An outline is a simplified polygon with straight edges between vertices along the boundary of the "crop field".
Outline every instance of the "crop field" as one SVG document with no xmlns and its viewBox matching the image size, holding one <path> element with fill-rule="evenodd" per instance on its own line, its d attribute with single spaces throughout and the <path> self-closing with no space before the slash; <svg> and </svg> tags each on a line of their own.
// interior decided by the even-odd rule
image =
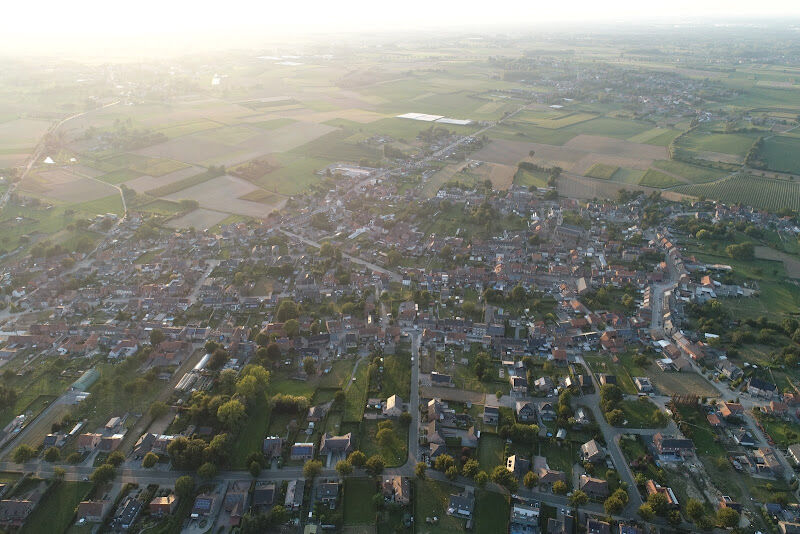
<svg viewBox="0 0 800 534">
<path fill-rule="evenodd" d="M 648 169 L 639 182 L 642 185 L 659 188 L 663 188 L 681 184 L 683 182 L 663 172 L 651 169 Z"/>
<path fill-rule="evenodd" d="M 687 182 L 694 183 L 701 183 L 719 179 L 729 174 L 725 171 L 690 164 L 675 160 L 658 160 L 653 163 L 653 167 L 684 178 Z"/>
<path fill-rule="evenodd" d="M 11 153 L 28 154 L 48 129 L 51 125 L 48 121 L 29 119 L 18 119 L 0 123 L 0 150 L 4 153 Z"/>
<path fill-rule="evenodd" d="M 800 210 L 800 183 L 750 176 L 735 175 L 713 183 L 688 185 L 676 187 L 675 191 L 697 197 L 701 196 L 731 204 L 744 203 L 758 208 L 775 211 L 787 208 L 794 210 Z"/>
<path fill-rule="evenodd" d="M 520 121 L 529 123 L 539 127 L 551 129 L 556 129 L 584 122 L 596 118 L 594 114 L 576 112 L 574 113 L 566 113 L 553 110 L 548 111 L 525 111 L 515 116 L 514 119 Z"/>
<path fill-rule="evenodd" d="M 274 205 L 280 201 L 277 195 L 268 191 L 261 189 L 257 189 L 239 197 L 239 199 L 248 201 L 261 203 L 270 205 Z"/>
<path fill-rule="evenodd" d="M 585 172 L 585 175 L 591 177 L 601 179 L 610 180 L 620 167 L 600 163 L 596 163 Z"/>
<path fill-rule="evenodd" d="M 171 159 L 146 157 L 136 154 L 121 154 L 102 161 L 103 164 L 114 168 L 114 170 L 126 168 L 144 174 L 151 176 L 162 176 L 187 167 L 185 163 Z"/>
<path fill-rule="evenodd" d="M 218 128 L 222 126 L 220 123 L 206 119 L 201 119 L 194 121 L 180 123 L 157 129 L 158 132 L 170 138 L 178 137 L 207 130 Z"/>
<path fill-rule="evenodd" d="M 200 208 L 179 217 L 172 219 L 167 222 L 167 226 L 174 228 L 183 228 L 208 229 L 213 227 L 227 218 L 228 214 L 221 212 Z"/>
<path fill-rule="evenodd" d="M 273 205 L 269 206 L 265 204 L 240 199 L 244 196 L 260 189 L 251 183 L 239 178 L 225 175 L 201 183 L 166 196 L 167 200 L 179 201 L 185 199 L 198 201 L 201 207 L 218 211 L 256 217 L 265 217 L 274 209 L 279 209 L 285 203 L 285 199 L 277 199 Z"/>
<path fill-rule="evenodd" d="M 138 208 L 139 211 L 151 213 L 159 215 L 172 215 L 178 213 L 183 210 L 179 203 L 174 202 L 163 199 L 157 199 Z"/>
<path fill-rule="evenodd" d="M 769 168 L 773 170 L 790 173 L 800 173 L 800 138 L 796 137 L 778 135 L 764 140 L 761 155 L 766 161 Z"/>
<path fill-rule="evenodd" d="M 126 186 L 134 190 L 138 193 L 143 193 L 160 187 L 164 187 L 188 178 L 205 173 L 205 168 L 194 166 L 190 166 L 159 177 L 147 176 L 140 176 L 125 182 Z"/>
<path fill-rule="evenodd" d="M 269 191 L 290 195 L 298 193 L 319 181 L 319 176 L 315 174 L 317 170 L 322 169 L 337 160 L 310 156 L 306 157 L 301 155 L 289 154 L 276 154 L 270 157 L 277 163 L 277 168 L 260 178 L 256 183 L 260 186 Z"/>
<path fill-rule="evenodd" d="M 117 193 L 116 189 L 112 186 L 89 178 L 84 178 L 64 172 L 51 171 L 47 177 L 40 175 L 30 181 L 23 182 L 23 190 L 61 202 L 72 203 L 96 200 Z M 51 183 L 46 181 L 48 177 L 54 179 Z M 71 180 L 63 181 L 61 180 L 70 176 Z"/>
<path fill-rule="evenodd" d="M 701 152 L 712 152 L 732 155 L 744 157 L 751 147 L 757 135 L 753 134 L 727 134 L 698 131 L 694 131 L 681 139 L 679 144 L 682 147 Z"/>
<path fill-rule="evenodd" d="M 611 156 L 615 156 L 638 160 L 653 160 L 663 158 L 667 156 L 666 148 L 627 141 L 623 139 L 617 139 L 605 136 L 580 134 L 575 137 L 566 143 L 565 146 L 574 149 L 594 154 L 601 154 Z"/>
<path fill-rule="evenodd" d="M 98 179 L 113 185 L 117 185 L 142 176 L 142 173 L 128 169 L 122 169 L 99 175 Z"/>
<path fill-rule="evenodd" d="M 629 142 L 642 143 L 663 146 L 668 146 L 670 143 L 680 132 L 674 129 L 657 127 L 638 134 L 627 139 Z"/>
<path fill-rule="evenodd" d="M 528 171 L 519 169 L 514 176 L 514 184 L 524 186 L 533 186 L 539 188 L 547 187 L 548 175 L 545 173 L 537 171 Z"/>
</svg>

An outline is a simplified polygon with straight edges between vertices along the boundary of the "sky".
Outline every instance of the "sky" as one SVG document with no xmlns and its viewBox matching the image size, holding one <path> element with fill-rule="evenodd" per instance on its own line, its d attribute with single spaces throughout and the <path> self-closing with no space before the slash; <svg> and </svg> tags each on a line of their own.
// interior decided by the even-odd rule
<svg viewBox="0 0 800 534">
<path fill-rule="evenodd" d="M 546 27 L 555 23 L 615 23 L 676 20 L 688 17 L 697 18 L 800 17 L 800 0 L 672 0 L 665 2 L 649 2 L 645 0 L 572 0 L 565 2 L 534 0 L 401 0 L 397 2 L 354 0 L 311 0 L 289 1 L 263 0 L 138 0 L 131 3 L 105 0 L 24 0 L 11 2 L 4 6 L 0 24 L 0 33 L 4 38 L 0 53 L 35 48 L 57 51 L 78 45 L 91 45 L 98 52 L 117 43 L 138 41 L 145 48 L 163 41 L 209 47 L 217 47 L 235 43 L 243 38 L 297 36 L 319 33 L 396 31 L 447 28 L 514 26 Z"/>
</svg>

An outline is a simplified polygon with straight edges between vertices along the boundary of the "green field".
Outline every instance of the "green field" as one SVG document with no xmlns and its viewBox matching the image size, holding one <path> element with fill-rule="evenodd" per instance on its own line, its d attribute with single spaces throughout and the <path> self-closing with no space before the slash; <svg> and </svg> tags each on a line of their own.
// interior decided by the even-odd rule
<svg viewBox="0 0 800 534">
<path fill-rule="evenodd" d="M 618 166 L 609 165 L 600 163 L 595 163 L 590 169 L 586 171 L 585 175 L 590 177 L 607 180 L 610 180 L 619 169 Z"/>
<path fill-rule="evenodd" d="M 446 513 L 450 495 L 460 493 L 462 488 L 445 483 L 438 482 L 427 478 L 423 480 L 416 480 L 416 486 L 414 494 L 416 531 L 420 534 L 461 533 L 465 531 L 465 521 L 449 515 Z M 436 525 L 426 524 L 426 518 L 438 517 L 439 521 Z"/>
<path fill-rule="evenodd" d="M 761 157 L 765 159 L 769 168 L 773 170 L 790 173 L 800 173 L 800 138 L 791 136 L 777 135 L 764 140 L 760 153 Z"/>
<path fill-rule="evenodd" d="M 79 503 L 84 500 L 92 486 L 90 482 L 55 482 L 53 486 L 42 499 L 19 532 L 23 534 L 39 534 L 49 532 L 58 533 L 66 531 L 75 516 L 75 511 Z"/>
<path fill-rule="evenodd" d="M 623 412 L 627 421 L 626 428 L 656 428 L 652 421 L 653 414 L 659 410 L 657 406 L 644 397 L 634 400 L 623 400 L 620 404 L 620 408 Z"/>
<path fill-rule="evenodd" d="M 138 177 L 142 175 L 142 173 L 129 169 L 120 169 L 100 176 L 96 179 L 98 179 L 113 185 L 119 184 Z"/>
<path fill-rule="evenodd" d="M 741 203 L 765 210 L 776 211 L 788 208 L 796 211 L 800 209 L 800 183 L 790 181 L 765 178 L 747 175 L 748 176 L 735 175 L 712 183 L 677 186 L 674 191 L 694 196 L 717 200 L 730 204 Z"/>
<path fill-rule="evenodd" d="M 246 460 L 247 456 L 254 452 L 260 452 L 262 449 L 263 439 L 267 436 L 266 432 L 270 421 L 270 406 L 265 397 L 262 402 L 258 402 L 249 406 L 247 410 L 247 424 L 245 424 L 236 439 L 231 448 L 231 467 L 235 469 L 247 469 Z"/>
<path fill-rule="evenodd" d="M 638 184 L 644 175 L 644 171 L 640 170 L 621 167 L 613 174 L 612 180 L 616 182 L 631 184 Z"/>
<path fill-rule="evenodd" d="M 568 113 L 552 110 L 554 111 L 525 111 L 515 116 L 514 120 L 526 122 L 542 128 L 552 129 L 556 129 L 581 123 L 596 118 L 596 115 L 592 114 L 576 112 L 577 113 Z"/>
<path fill-rule="evenodd" d="M 679 144 L 682 147 L 697 151 L 722 153 L 744 157 L 752 146 L 757 136 L 756 134 L 730 134 L 716 133 L 699 130 L 696 130 L 681 138 Z"/>
<path fill-rule="evenodd" d="M 353 525 L 374 524 L 377 510 L 372 497 L 378 492 L 375 479 L 371 478 L 365 478 L 347 477 L 344 482 L 344 494 L 343 515 L 345 525 Z"/>
<path fill-rule="evenodd" d="M 173 215 L 184 210 L 179 203 L 163 199 L 157 199 L 139 207 L 138 211 L 156 214 L 157 215 Z"/>
<path fill-rule="evenodd" d="M 659 146 L 668 146 L 672 141 L 680 132 L 676 130 L 668 128 L 661 128 L 657 127 L 633 136 L 627 139 L 629 141 L 639 143 L 649 144 Z"/>
<path fill-rule="evenodd" d="M 475 532 L 485 534 L 504 533 L 508 531 L 508 526 L 510 519 L 510 504 L 509 497 L 503 494 L 484 490 L 479 490 L 475 496 Z"/>
<path fill-rule="evenodd" d="M 518 169 L 514 176 L 513 184 L 517 185 L 529 187 L 531 186 L 539 188 L 546 188 L 549 176 L 545 173 L 540 171 L 529 171 L 521 169 Z"/>
<path fill-rule="evenodd" d="M 157 177 L 188 167 L 189 165 L 178 161 L 160 158 L 153 158 L 134 154 L 124 153 L 102 160 L 102 164 L 110 167 L 114 170 L 128 169 L 139 173 Z"/>
<path fill-rule="evenodd" d="M 193 186 L 203 183 L 219 176 L 219 173 L 206 171 L 159 187 L 146 191 L 147 194 L 151 196 L 160 197 L 167 196 L 176 193 Z"/>
<path fill-rule="evenodd" d="M 359 365 L 355 375 L 356 380 L 350 383 L 346 391 L 344 415 L 343 422 L 361 422 L 367 399 L 368 381 L 368 363 L 365 359 Z"/>
<path fill-rule="evenodd" d="M 652 169 L 648 169 L 642 177 L 639 183 L 640 185 L 661 188 L 669 187 L 683 183 L 671 176 L 662 172 Z"/>
<path fill-rule="evenodd" d="M 719 179 L 729 174 L 725 171 L 689 164 L 676 160 L 658 160 L 653 163 L 653 167 L 684 178 L 689 182 L 694 183 L 699 183 L 711 181 Z"/>
<path fill-rule="evenodd" d="M 482 433 L 479 442 L 478 453 L 477 453 L 480 466 L 481 469 L 489 473 L 498 465 L 502 465 L 505 461 L 504 454 L 504 441 L 497 434 L 487 433 Z"/>
<path fill-rule="evenodd" d="M 373 419 L 370 419 L 361 421 L 359 447 L 368 457 L 377 454 L 383 458 L 387 467 L 397 467 L 402 465 L 407 461 L 408 455 L 408 427 L 397 422 L 394 425 L 395 438 L 392 443 L 386 446 L 380 446 L 375 438 L 378 428 L 378 421 Z"/>
</svg>

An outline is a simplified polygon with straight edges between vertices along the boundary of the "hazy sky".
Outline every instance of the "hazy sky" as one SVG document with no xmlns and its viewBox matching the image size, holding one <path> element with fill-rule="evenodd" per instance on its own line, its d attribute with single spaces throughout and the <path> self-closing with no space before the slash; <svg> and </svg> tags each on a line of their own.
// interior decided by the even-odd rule
<svg viewBox="0 0 800 534">
<path fill-rule="evenodd" d="M 154 40 L 167 37 L 180 40 L 205 34 L 205 45 L 224 46 L 226 37 L 260 34 L 266 37 L 291 34 L 362 30 L 370 32 L 385 29 L 399 30 L 488 25 L 532 25 L 559 22 L 604 22 L 670 19 L 686 17 L 743 17 L 800 16 L 800 0 L 671 0 L 667 2 L 651 2 L 640 0 L 571 0 L 566 2 L 534 0 L 401 0 L 397 2 L 354 0 L 141 0 L 126 2 L 103 0 L 21 0 L 7 3 L 0 18 L 0 31 L 4 37 L 0 50 L 7 53 L 32 45 L 52 47 L 53 52 L 82 43 L 92 42 L 98 51 L 117 42 L 140 39 L 143 47 L 155 44 Z"/>
</svg>

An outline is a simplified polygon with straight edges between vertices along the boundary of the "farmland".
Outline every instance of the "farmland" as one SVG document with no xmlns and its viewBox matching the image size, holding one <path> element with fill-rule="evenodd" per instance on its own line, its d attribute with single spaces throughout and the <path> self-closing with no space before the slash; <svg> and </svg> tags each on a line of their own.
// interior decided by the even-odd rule
<svg viewBox="0 0 800 534">
<path fill-rule="evenodd" d="M 773 170 L 790 173 L 796 173 L 800 172 L 800 138 L 791 136 L 785 136 L 779 135 L 765 139 L 760 154 L 766 160 L 768 168 Z"/>
<path fill-rule="evenodd" d="M 758 208 L 777 211 L 787 208 L 794 210 L 800 209 L 800 184 L 790 181 L 765 178 L 748 175 L 735 175 L 712 183 L 678 186 L 674 190 L 678 192 L 698 197 L 703 197 L 733 204 L 738 203 L 744 203 Z"/>
</svg>

